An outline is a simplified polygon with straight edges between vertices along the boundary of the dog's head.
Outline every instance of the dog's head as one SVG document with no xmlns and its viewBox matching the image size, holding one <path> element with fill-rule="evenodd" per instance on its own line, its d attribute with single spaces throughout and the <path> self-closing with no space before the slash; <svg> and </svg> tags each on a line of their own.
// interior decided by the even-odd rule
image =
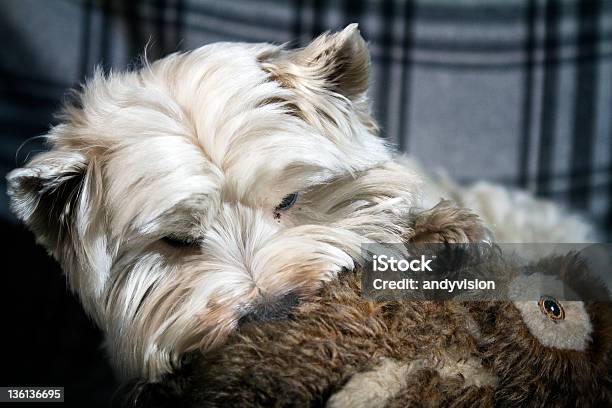
<svg viewBox="0 0 612 408">
<path fill-rule="evenodd" d="M 155 380 L 178 365 L 185 353 L 212 348 L 244 319 L 273 317 L 299 298 L 311 294 L 343 268 L 352 268 L 360 257 L 360 244 L 366 240 L 397 242 L 410 228 L 401 224 L 402 215 L 415 204 L 418 177 L 390 163 L 390 151 L 377 136 L 366 98 L 369 58 L 366 46 L 354 24 L 339 33 L 321 36 L 303 49 L 291 50 L 268 44 L 217 43 L 183 54 L 174 54 L 130 73 L 95 74 L 62 113 L 62 122 L 48 133 L 49 150 L 7 176 L 13 211 L 33 230 L 37 238 L 62 265 L 71 288 L 78 294 L 85 308 L 106 333 L 108 348 L 122 376 Z"/>
</svg>

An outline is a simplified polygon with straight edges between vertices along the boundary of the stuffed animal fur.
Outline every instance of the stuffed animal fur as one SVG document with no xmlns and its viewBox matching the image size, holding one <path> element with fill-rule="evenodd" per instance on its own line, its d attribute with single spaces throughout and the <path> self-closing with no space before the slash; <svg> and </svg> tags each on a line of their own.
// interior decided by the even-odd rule
<svg viewBox="0 0 612 408">
<path fill-rule="evenodd" d="M 321 406 L 330 407 L 415 407 L 528 406 L 583 407 L 612 405 L 612 308 L 607 291 L 597 279 L 592 278 L 583 259 L 575 253 L 547 258 L 530 266 L 528 274 L 513 261 L 491 250 L 485 260 L 474 264 L 471 273 L 477 276 L 493 268 L 502 276 L 508 277 L 508 301 L 464 301 L 459 298 L 447 301 L 378 301 L 361 297 L 360 271 L 348 272 L 324 288 L 318 297 L 300 305 L 289 319 L 244 325 L 224 346 L 205 356 L 196 356 L 182 373 L 164 384 L 165 399 L 160 397 L 159 386 L 155 398 L 141 396 L 141 404 L 165 406 L 214 407 Z M 536 293 L 540 287 L 533 279 L 540 283 L 547 279 L 559 279 L 580 296 L 587 291 L 599 301 L 557 301 L 553 296 L 545 297 L 550 304 L 543 306 L 540 301 L 522 297 L 512 300 L 514 290 L 540 298 L 548 293 Z"/>
</svg>

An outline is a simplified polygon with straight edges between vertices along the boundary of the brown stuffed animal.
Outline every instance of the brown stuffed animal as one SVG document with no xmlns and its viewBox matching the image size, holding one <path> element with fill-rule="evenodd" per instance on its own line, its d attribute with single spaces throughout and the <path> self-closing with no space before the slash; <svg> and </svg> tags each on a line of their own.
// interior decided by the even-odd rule
<svg viewBox="0 0 612 408">
<path fill-rule="evenodd" d="M 435 206 L 427 210 L 414 209 L 408 216 L 398 218 L 398 223 L 402 225 L 406 242 L 415 245 L 431 242 L 449 244 L 455 244 L 459 247 L 473 242 L 488 243 L 493 239 L 490 231 L 476 215 L 468 209 L 458 207 L 449 201 L 443 200 Z M 173 407 L 182 406 L 190 402 L 200 391 L 198 385 L 199 379 L 193 378 L 200 370 L 196 369 L 202 357 L 196 352 L 185 356 L 173 375 L 167 375 L 161 382 L 151 383 L 137 379 L 125 385 L 116 393 L 113 405 L 124 407 Z M 339 288 L 336 283 L 329 288 L 331 292 L 325 291 L 319 297 L 306 299 L 308 303 L 303 303 L 301 308 L 293 314 L 294 323 L 305 316 L 304 311 L 334 292 L 334 288 Z M 254 328 L 254 324 L 245 324 L 246 319 L 241 319 L 241 334 L 248 338 L 250 330 Z M 281 327 L 275 327 L 276 322 L 269 325 L 265 323 L 261 330 L 270 330 L 270 336 L 277 330 L 285 330 Z M 358 299 L 358 292 L 353 288 L 347 292 L 350 299 Z M 277 319 L 279 314 L 287 315 L 279 310 L 271 309 L 269 315 Z M 196 357 L 196 363 L 186 364 L 192 357 Z M 297 324 L 293 326 L 297 332 L 301 330 Z M 243 371 L 243 367 L 236 365 L 236 370 Z M 348 370 L 343 376 L 350 374 Z M 327 300 L 333 302 L 333 297 Z M 218 349 L 219 354 L 224 349 Z M 216 358 L 214 353 L 210 358 Z M 301 335 L 308 336 L 307 332 Z M 260 320 L 255 324 L 261 324 Z M 306 301 L 302 298 L 297 300 Z"/>
<path fill-rule="evenodd" d="M 606 289 L 586 272 L 586 265 L 576 253 L 546 259 L 532 266 L 529 273 L 523 274 L 516 265 L 500 256 L 490 256 L 479 267 L 486 269 L 494 268 L 509 278 L 508 301 L 396 301 L 378 302 L 361 297 L 361 280 L 357 273 L 347 273 L 337 281 L 326 286 L 318 298 L 302 304 L 289 320 L 246 325 L 221 348 L 206 356 L 199 356 L 192 362 L 181 383 L 183 404 L 194 407 L 323 406 L 327 407 L 534 406 L 612 406 L 612 307 Z M 596 302 L 559 301 L 550 293 L 538 293 L 545 281 L 560 281 L 579 295 L 586 289 L 599 295 Z"/>
</svg>

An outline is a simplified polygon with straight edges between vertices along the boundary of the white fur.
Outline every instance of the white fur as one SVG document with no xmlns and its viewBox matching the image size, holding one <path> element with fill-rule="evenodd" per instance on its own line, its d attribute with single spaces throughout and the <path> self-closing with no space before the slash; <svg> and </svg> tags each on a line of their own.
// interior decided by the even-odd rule
<svg viewBox="0 0 612 408">
<path fill-rule="evenodd" d="M 320 37 L 304 49 L 288 50 L 269 44 L 222 43 L 207 45 L 188 53 L 172 55 L 132 72 L 103 74 L 98 71 L 77 95 L 78 102 L 63 109 L 61 124 L 49 131 L 49 150 L 7 176 L 13 212 L 33 230 L 37 238 L 62 265 L 71 288 L 79 295 L 85 309 L 106 333 L 107 347 L 120 375 L 154 381 L 179 366 L 185 353 L 208 350 L 223 340 L 258 301 L 291 293 L 307 297 L 343 268 L 352 268 L 361 261 L 360 245 L 365 242 L 400 242 L 412 232 L 406 216 L 420 204 L 421 178 L 417 171 L 393 162 L 389 148 L 377 136 L 366 96 L 368 77 L 368 52 L 354 24 L 341 32 Z M 299 200 L 287 211 L 275 210 L 284 196 L 299 191 Z M 183 248 L 172 247 L 162 238 L 170 236 L 193 240 L 197 245 Z"/>
<path fill-rule="evenodd" d="M 548 200 L 537 198 L 528 192 L 485 181 L 478 181 L 468 186 L 459 186 L 446 175 L 434 176 L 425 172 L 413 157 L 401 156 L 396 159 L 405 166 L 422 175 L 424 179 L 423 204 L 426 209 L 433 206 L 442 198 L 449 199 L 461 206 L 469 208 L 480 216 L 494 233 L 497 242 L 504 243 L 589 243 L 596 242 L 598 237 L 592 225 L 584 218 L 567 210 Z"/>
<path fill-rule="evenodd" d="M 179 365 L 186 352 L 209 350 L 225 338 L 258 300 L 280 297 L 290 292 L 306 297 L 343 268 L 352 268 L 361 259 L 360 244 L 373 240 L 397 242 L 411 230 L 404 220 L 419 201 L 420 179 L 414 172 L 392 163 L 389 149 L 377 135 L 365 96 L 368 63 L 366 47 L 354 25 L 337 34 L 320 37 L 303 50 L 288 51 L 270 44 L 215 43 L 185 54 L 174 54 L 134 72 L 103 74 L 97 71 L 78 96 L 78 104 L 65 107 L 62 123 L 49 132 L 50 150 L 8 176 L 14 212 L 29 225 L 62 266 L 70 284 L 89 313 L 106 333 L 108 351 L 122 376 L 156 380 Z M 299 201 L 287 212 L 274 210 L 285 195 L 299 191 Z M 184 237 L 198 242 L 193 247 L 177 248 L 164 243 L 164 236 Z"/>
</svg>

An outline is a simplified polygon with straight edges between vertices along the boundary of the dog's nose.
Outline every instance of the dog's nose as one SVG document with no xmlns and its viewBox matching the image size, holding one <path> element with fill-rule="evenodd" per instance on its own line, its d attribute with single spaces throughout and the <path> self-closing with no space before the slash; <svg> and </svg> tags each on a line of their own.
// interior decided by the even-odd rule
<svg viewBox="0 0 612 408">
<path fill-rule="evenodd" d="M 292 311 L 299 303 L 299 299 L 298 295 L 292 292 L 291 292 L 279 297 L 266 297 L 258 300 L 249 310 L 245 315 L 240 318 L 239 323 L 240 325 L 248 323 L 261 322 L 286 319 Z"/>
</svg>

